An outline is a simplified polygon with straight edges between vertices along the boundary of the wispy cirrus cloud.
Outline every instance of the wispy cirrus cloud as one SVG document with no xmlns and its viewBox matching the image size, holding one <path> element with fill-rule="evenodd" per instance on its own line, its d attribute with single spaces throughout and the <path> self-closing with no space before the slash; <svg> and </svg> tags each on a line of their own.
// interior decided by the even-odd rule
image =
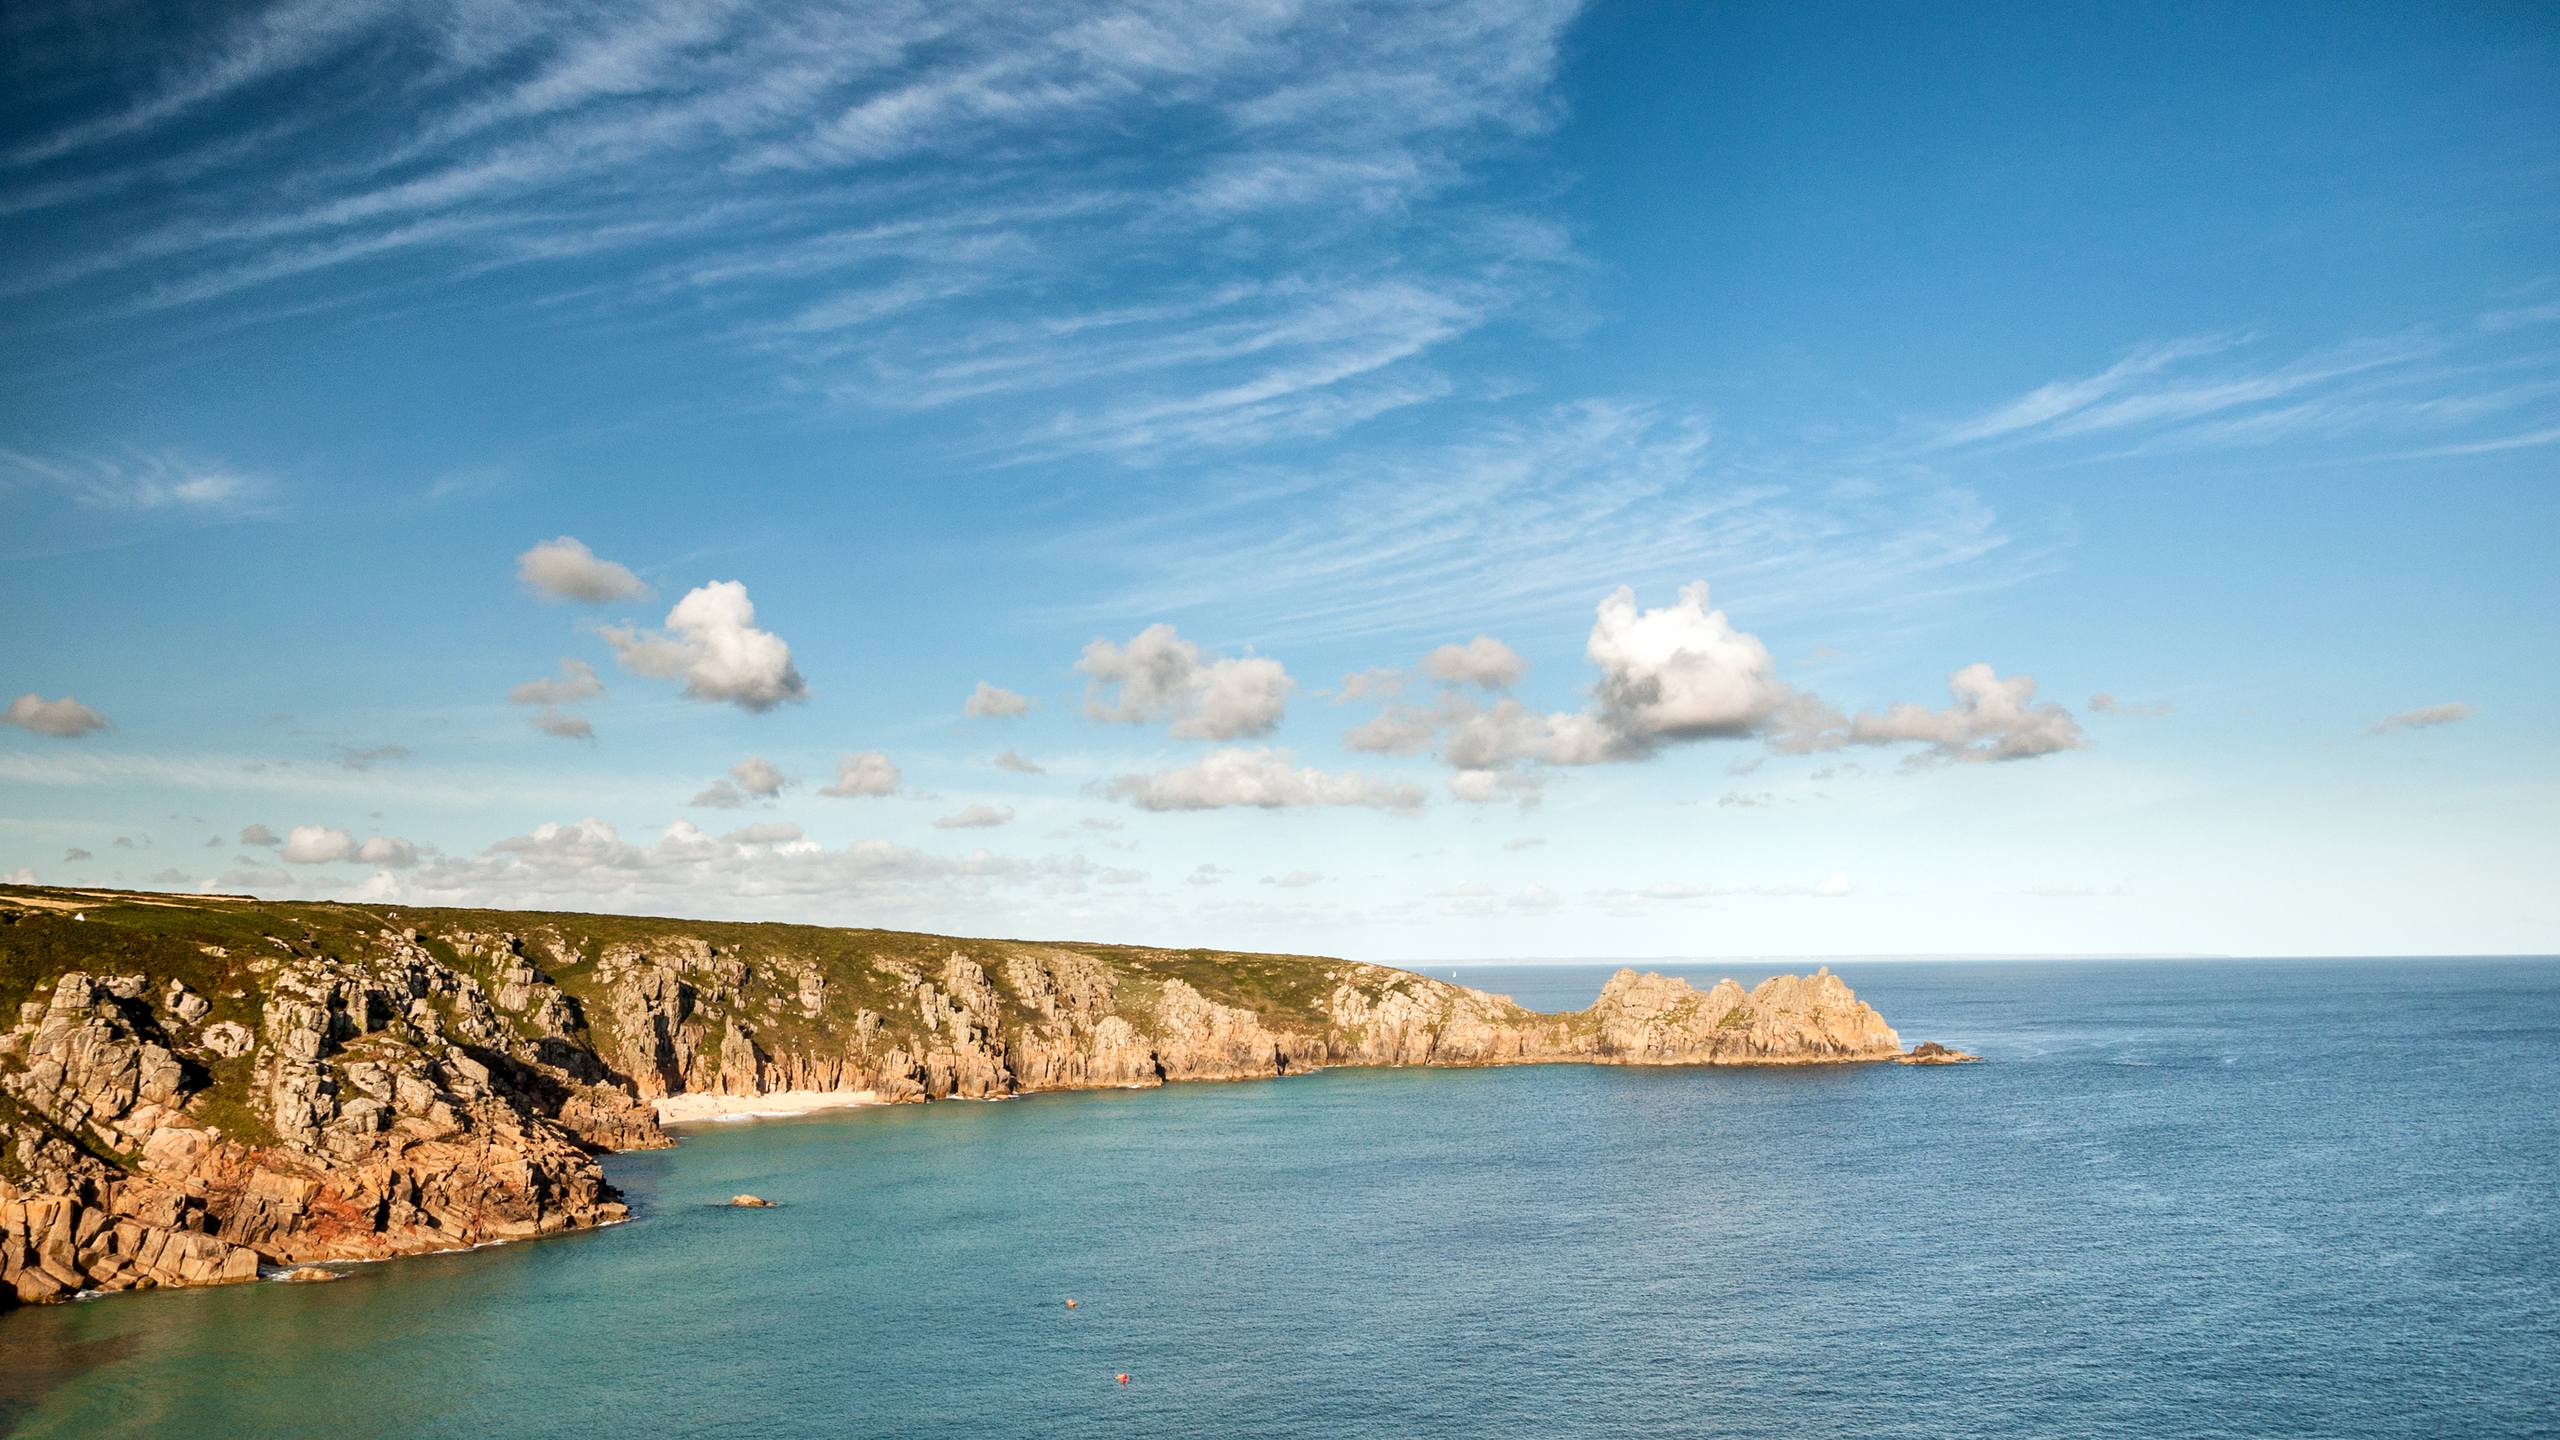
<svg viewBox="0 0 2560 1440">
<path fill-rule="evenodd" d="M 77 456 L 39 455 L 0 448 L 0 476 L 13 476 L 18 485 L 51 490 L 89 509 L 130 514 L 153 513 L 223 517 L 252 513 L 265 507 L 276 489 L 269 478 L 221 462 L 175 453 L 122 448 L 98 454 Z M 0 494 L 8 483 L 0 479 Z"/>
<path fill-rule="evenodd" d="M 150 91 L 0 152 L 0 168 L 16 169 L 82 153 L 161 126 L 234 95 L 309 66 L 385 20 L 395 8 L 384 0 L 287 0 L 231 22 L 215 37 L 192 37 L 184 62 L 165 72 Z M 66 34 L 102 51 L 131 38 L 121 27 L 65 27 Z"/>
<path fill-rule="evenodd" d="M 2234 342 L 2225 337 L 2198 337 L 2139 348 L 2097 374 L 2055 380 L 1950 426 L 1932 438 L 1932 446 L 1954 446 L 2046 429 L 2085 415 L 2095 407 L 2122 403 L 2123 397 L 2148 391 L 2159 376 L 2182 361 L 2219 352 Z"/>
<path fill-rule="evenodd" d="M 766 362 L 801 393 L 860 407 L 929 409 L 1015 401 L 987 441 L 1021 457 L 1094 450 L 1139 460 L 1333 432 L 1450 392 L 1436 353 L 1566 281 L 1571 249 L 1531 196 L 1482 183 L 1509 148 L 1551 126 L 1559 39 L 1578 7 L 1566 0 L 1362 7 L 1345 0 L 1216 5 L 1144 0 L 1034 12 L 998 3 L 754 6 L 719 0 L 620 7 L 283 2 L 100 43 L 78 27 L 34 28 L 26 65 L 89 78 L 1 114 L 25 140 L 0 154 L 0 235 L 19 253 L 0 284 L 64 326 L 138 312 L 244 303 L 289 281 L 305 301 L 386 283 L 505 273 L 505 303 L 549 303 L 566 324 L 669 320 Z M 382 124 L 392 56 L 424 78 L 399 93 L 400 125 Z M 11 229 L 12 211 L 67 223 Z"/>
<path fill-rule="evenodd" d="M 2138 347 L 2100 371 L 2053 381 L 1964 418 L 1940 425 L 1920 439 L 1919 452 L 1931 456 L 1989 446 L 2042 448 L 2112 459 L 2155 453 L 2332 442 L 2365 452 L 2356 458 L 2397 459 L 2459 456 L 2538 446 L 2560 438 L 2560 384 L 2551 374 L 2559 359 L 2526 310 L 2484 313 L 2470 326 L 2349 339 L 2284 357 L 2260 336 L 2212 335 Z"/>
<path fill-rule="evenodd" d="M 1095 615 L 1214 613 L 1237 634 L 1267 642 L 1415 636 L 1467 636 L 1487 627 L 1555 627 L 1622 583 L 1650 589 L 1712 572 L 1721 591 L 1748 595 L 1754 613 L 1851 612 L 2016 581 L 2046 565 L 2041 546 L 2017 544 L 1997 514 L 1975 492 L 1922 473 L 1847 486 L 1827 463 L 1800 472 L 1719 464 L 1704 417 L 1659 406 L 1602 399 L 1482 424 L 1464 442 L 1348 453 L 1320 467 L 1237 471 L 1208 500 L 1168 501 L 1060 537 L 1061 553 L 1130 557 L 1132 576 L 1092 606 Z M 1237 593 L 1235 575 L 1255 576 L 1251 593 Z"/>
<path fill-rule="evenodd" d="M 2472 706 L 2463 702 L 2449 702 L 2395 713 L 2372 723 L 2367 733 L 2378 735 L 2404 730 L 2436 728 L 2468 721 L 2473 713 Z"/>
</svg>

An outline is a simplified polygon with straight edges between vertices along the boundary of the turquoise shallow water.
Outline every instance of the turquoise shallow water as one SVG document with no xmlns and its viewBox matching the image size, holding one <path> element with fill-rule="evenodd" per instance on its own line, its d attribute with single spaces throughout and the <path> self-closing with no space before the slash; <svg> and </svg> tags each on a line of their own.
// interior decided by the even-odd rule
<svg viewBox="0 0 2560 1440">
<path fill-rule="evenodd" d="M 1958 1069 L 1338 1071 L 1277 1081 L 910 1107 L 695 1129 L 682 1149 L 610 1161 L 643 1218 L 597 1235 L 363 1268 L 349 1282 L 129 1296 L 0 1316 L 0 1411 L 25 1437 L 1111 1435 L 2488 1435 L 2560 1431 L 2560 966 L 2544 962 L 1850 964 L 1843 971 L 1905 1034 L 1981 1048 L 1991 1063 Z M 1464 978 L 1545 1006 L 1584 1004 L 1604 971 L 1459 967 Z M 739 1189 L 783 1202 L 763 1213 L 716 1206 Z"/>
</svg>

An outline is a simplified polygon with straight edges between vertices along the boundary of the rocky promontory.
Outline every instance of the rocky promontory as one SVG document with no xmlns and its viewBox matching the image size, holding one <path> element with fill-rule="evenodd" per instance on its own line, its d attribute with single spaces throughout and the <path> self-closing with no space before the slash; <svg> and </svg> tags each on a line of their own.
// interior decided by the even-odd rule
<svg viewBox="0 0 2560 1440">
<path fill-rule="evenodd" d="M 0 1281 L 0 1305 L 96 1291 L 243 1281 L 278 1267 L 446 1250 L 609 1224 L 627 1214 L 596 1156 L 668 1144 L 655 1103 L 675 1096 L 866 1093 L 889 1102 L 1286 1075 L 1336 1065 L 1772 1065 L 1901 1059 L 1896 1032 L 1828 971 L 1700 990 L 1676 978 L 1619 970 L 1589 1010 L 1559 1016 L 1406 971 L 1318 957 L 961 939 L 883 931 L 0 887 Z"/>
</svg>

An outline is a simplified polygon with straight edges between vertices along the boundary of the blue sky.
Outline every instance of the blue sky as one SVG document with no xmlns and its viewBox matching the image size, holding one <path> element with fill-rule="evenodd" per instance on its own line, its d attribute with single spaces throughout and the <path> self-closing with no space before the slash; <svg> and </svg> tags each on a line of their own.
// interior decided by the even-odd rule
<svg viewBox="0 0 2560 1440">
<path fill-rule="evenodd" d="M 291 0 L 267 7 L 13 6 L 0 116 L 0 874 L 59 882 L 771 918 L 1405 957 L 2039 952 L 2432 953 L 2560 949 L 2554 542 L 2560 531 L 2560 30 L 2541 7 L 2251 7 L 1347 5 L 399 5 Z"/>
</svg>

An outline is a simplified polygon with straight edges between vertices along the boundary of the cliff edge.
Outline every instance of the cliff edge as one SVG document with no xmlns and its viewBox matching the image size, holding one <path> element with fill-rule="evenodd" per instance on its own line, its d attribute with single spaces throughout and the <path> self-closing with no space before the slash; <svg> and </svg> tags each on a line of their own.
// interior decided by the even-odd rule
<svg viewBox="0 0 2560 1440">
<path fill-rule="evenodd" d="M 1589 1010 L 1559 1016 L 1402 970 L 1318 957 L 960 939 L 886 931 L 0 887 L 0 1137 L 0 1305 L 108 1290 L 252 1280 L 264 1267 L 439 1251 L 611 1223 L 627 1213 L 595 1161 L 602 1152 L 667 1145 L 652 1102 L 673 1095 L 865 1090 L 891 1102 L 1280 1075 L 1332 1065 L 1761 1065 L 1893 1060 L 1896 1032 L 1828 971 L 1700 991 L 1679 979 L 1619 970 Z"/>
</svg>

